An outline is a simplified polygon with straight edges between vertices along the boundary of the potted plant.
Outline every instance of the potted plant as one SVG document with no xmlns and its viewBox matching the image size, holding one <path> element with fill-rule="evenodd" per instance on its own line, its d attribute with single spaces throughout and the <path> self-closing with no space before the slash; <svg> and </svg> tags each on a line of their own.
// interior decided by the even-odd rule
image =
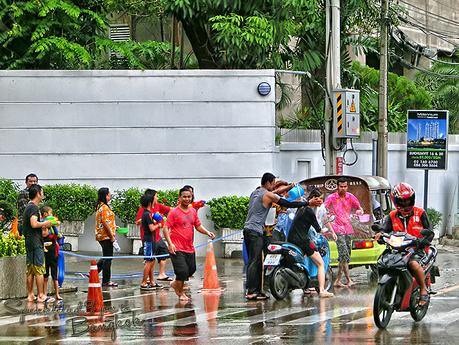
<svg viewBox="0 0 459 345">
<path fill-rule="evenodd" d="M 54 215 L 58 217 L 61 222 L 60 230 L 66 238 L 66 243 L 70 243 L 73 251 L 78 251 L 78 237 L 84 233 L 84 223 L 88 217 L 94 213 L 97 200 L 97 190 L 94 186 L 75 184 L 57 184 L 55 185 L 48 185 L 44 186 L 45 200 L 45 204 L 50 206 L 53 210 Z"/>
<path fill-rule="evenodd" d="M 227 196 L 211 199 L 207 204 L 210 208 L 210 218 L 214 223 L 215 230 L 221 231 L 223 249 L 224 257 L 230 257 L 233 250 L 241 250 L 241 245 L 244 237 L 240 231 L 234 231 L 243 229 L 245 220 L 248 212 L 249 198 L 250 197 Z"/>
<path fill-rule="evenodd" d="M 0 299 L 17 298 L 22 298 L 27 295 L 26 288 L 26 283 L 25 266 L 26 268 L 25 246 L 24 239 L 20 238 L 15 238 L 7 236 L 0 236 Z"/>
</svg>

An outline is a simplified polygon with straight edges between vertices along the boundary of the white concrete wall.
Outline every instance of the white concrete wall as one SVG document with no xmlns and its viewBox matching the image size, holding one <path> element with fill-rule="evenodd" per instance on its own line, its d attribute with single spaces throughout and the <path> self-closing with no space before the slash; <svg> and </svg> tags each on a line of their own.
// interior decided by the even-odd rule
<svg viewBox="0 0 459 345">
<path fill-rule="evenodd" d="M 222 195 L 246 195 L 257 185 L 263 172 L 273 170 L 275 145 L 275 94 L 273 70 L 248 71 L 221 71 L 190 70 L 186 71 L 0 71 L 0 176 L 14 180 L 22 185 L 26 174 L 33 172 L 38 175 L 41 184 L 67 183 L 73 182 L 93 184 L 97 187 L 107 186 L 112 190 L 133 187 L 164 189 L 176 189 L 186 184 L 194 185 L 197 197 L 205 200 Z M 88 218 L 85 235 L 80 238 L 80 249 L 101 251 L 94 239 L 94 221 Z M 266 97 L 258 95 L 257 87 L 260 82 L 268 82 L 273 89 Z M 206 241 L 201 235 L 196 234 L 196 243 Z M 212 226 L 204 215 L 205 224 Z"/>
<path fill-rule="evenodd" d="M 319 131 L 301 131 L 289 132 L 281 144 L 276 167 L 276 173 L 288 180 L 297 181 L 314 176 L 323 175 L 324 169 L 324 162 L 321 156 Z M 449 233 L 454 217 L 459 211 L 459 172 L 459 135 L 450 135 L 448 145 L 448 170 L 429 170 L 428 206 L 442 212 L 444 218 L 443 231 L 448 230 Z M 388 156 L 388 178 L 392 185 L 405 180 L 416 189 L 416 204 L 422 208 L 424 197 L 424 170 L 414 169 L 406 169 L 406 136 L 398 133 L 389 135 Z M 356 175 L 372 175 L 372 142 L 353 144 L 359 156 L 356 164 L 352 166 L 344 166 L 343 174 Z M 303 174 L 298 168 L 298 161 L 310 161 L 311 170 L 309 174 Z M 347 159 L 351 160 L 354 157 L 350 153 Z M 451 220 L 447 219 L 451 213 Z M 296 141 L 303 140 L 303 142 Z"/>
<path fill-rule="evenodd" d="M 264 171 L 272 170 L 275 132 L 274 103 L 274 87 L 270 95 L 263 97 L 257 93 L 257 85 L 264 80 L 274 86 L 274 71 L 196 71 L 0 71 L 0 160 L 0 175 L 22 183 L 24 176 L 31 171 L 37 173 L 42 183 L 84 182 L 114 189 L 135 186 L 163 189 L 180 187 L 185 183 L 194 185 L 200 198 L 226 194 L 229 180 L 234 194 L 243 194 L 257 182 Z"/>
</svg>

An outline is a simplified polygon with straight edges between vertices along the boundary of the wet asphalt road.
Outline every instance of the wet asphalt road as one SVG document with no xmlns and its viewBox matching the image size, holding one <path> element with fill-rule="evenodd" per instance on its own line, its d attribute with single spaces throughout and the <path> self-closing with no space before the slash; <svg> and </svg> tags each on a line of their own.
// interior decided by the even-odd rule
<svg viewBox="0 0 459 345">
<path fill-rule="evenodd" d="M 433 287 L 439 293 L 432 297 L 428 315 L 420 322 L 415 324 L 408 313 L 395 313 L 386 331 L 379 331 L 373 323 L 372 306 L 375 288 L 367 283 L 367 271 L 363 268 L 357 268 L 351 271 L 357 285 L 351 288 L 335 289 L 336 297 L 329 299 L 319 299 L 317 295 L 306 296 L 299 290 L 294 291 L 286 301 L 266 301 L 246 302 L 243 298 L 243 287 L 242 260 L 218 260 L 219 279 L 224 291 L 222 295 L 199 293 L 202 283 L 202 262 L 198 266 L 198 271 L 190 283 L 191 303 L 185 304 L 179 302 L 172 290 L 164 289 L 148 292 L 141 292 L 138 287 L 140 279 L 136 273 L 142 269 L 141 260 L 118 260 L 113 263 L 113 273 L 120 286 L 112 289 L 104 289 L 103 296 L 107 313 L 102 321 L 84 318 L 84 305 L 86 301 L 87 280 L 70 272 L 87 271 L 88 263 L 74 258 L 68 260 L 66 283 L 78 286 L 78 292 L 64 294 L 64 304 L 58 306 L 49 305 L 52 310 L 37 312 L 42 306 L 21 301 L 3 301 L 0 307 L 0 344 L 148 344 L 152 343 L 169 344 L 363 344 L 458 344 L 459 335 L 459 249 L 450 247 L 441 250 L 438 260 L 442 275 Z M 116 317 L 117 323 L 116 331 L 112 326 Z M 124 278 L 115 274 L 126 273 Z"/>
</svg>

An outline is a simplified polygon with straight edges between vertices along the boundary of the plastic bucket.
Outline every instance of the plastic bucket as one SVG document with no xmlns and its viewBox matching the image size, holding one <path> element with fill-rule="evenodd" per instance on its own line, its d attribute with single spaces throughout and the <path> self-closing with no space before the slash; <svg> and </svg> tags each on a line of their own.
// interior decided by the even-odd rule
<svg viewBox="0 0 459 345">
<path fill-rule="evenodd" d="M 304 191 L 303 187 L 299 186 L 301 185 L 297 185 L 291 189 L 290 190 L 288 193 L 288 197 L 287 200 L 291 202 L 303 196 L 305 192 Z"/>
<path fill-rule="evenodd" d="M 156 212 L 152 217 L 152 219 L 156 221 L 156 222 L 160 222 L 164 219 L 163 218 L 160 213 Z"/>
<path fill-rule="evenodd" d="M 357 216 L 359 217 L 359 221 L 362 223 L 366 223 L 370 221 L 370 215 L 368 214 L 364 214 Z"/>
<path fill-rule="evenodd" d="M 128 229 L 127 227 L 121 227 L 117 229 L 117 233 L 122 234 L 127 234 L 129 230 Z"/>
</svg>

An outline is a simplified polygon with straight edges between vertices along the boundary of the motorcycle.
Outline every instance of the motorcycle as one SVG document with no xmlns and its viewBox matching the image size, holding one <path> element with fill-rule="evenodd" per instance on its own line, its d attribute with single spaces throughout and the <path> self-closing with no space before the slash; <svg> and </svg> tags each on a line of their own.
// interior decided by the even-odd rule
<svg viewBox="0 0 459 345">
<path fill-rule="evenodd" d="M 426 314 L 430 303 L 430 299 L 423 305 L 419 305 L 420 295 L 420 288 L 413 276 L 409 273 L 408 266 L 411 257 L 415 252 L 418 238 L 403 232 L 394 232 L 390 234 L 382 233 L 380 241 L 385 243 L 387 248 L 381 255 L 377 263 L 377 266 L 380 278 L 374 299 L 373 309 L 374 321 L 377 327 L 381 329 L 386 328 L 394 311 L 401 312 L 410 312 L 412 318 L 417 322 L 422 320 Z M 437 249 L 431 245 L 428 252 L 421 262 L 425 276 L 425 280 L 429 295 L 434 293 L 431 289 L 431 284 L 435 283 L 435 277 L 439 276 L 439 272 L 438 267 L 434 265 L 437 254 Z M 425 229 L 420 232 L 424 236 L 429 236 L 434 235 L 432 231 Z M 382 230 L 377 226 L 372 229 L 376 231 Z"/>
<path fill-rule="evenodd" d="M 269 290 L 276 300 L 283 300 L 293 289 L 302 289 L 315 288 L 319 294 L 319 288 L 317 279 L 318 271 L 317 267 L 309 257 L 305 258 L 303 252 L 296 245 L 286 242 L 274 242 L 268 246 L 268 253 L 264 261 L 265 273 L 265 279 L 269 285 Z M 318 251 L 322 257 L 324 262 L 325 276 L 325 290 L 329 290 L 332 286 L 333 282 L 333 275 L 331 267 L 329 266 L 330 260 L 330 250 L 328 241 L 324 235 L 317 233 L 313 229 L 309 230 L 310 238 L 315 244 Z M 328 221 L 334 221 L 331 217 Z"/>
</svg>

